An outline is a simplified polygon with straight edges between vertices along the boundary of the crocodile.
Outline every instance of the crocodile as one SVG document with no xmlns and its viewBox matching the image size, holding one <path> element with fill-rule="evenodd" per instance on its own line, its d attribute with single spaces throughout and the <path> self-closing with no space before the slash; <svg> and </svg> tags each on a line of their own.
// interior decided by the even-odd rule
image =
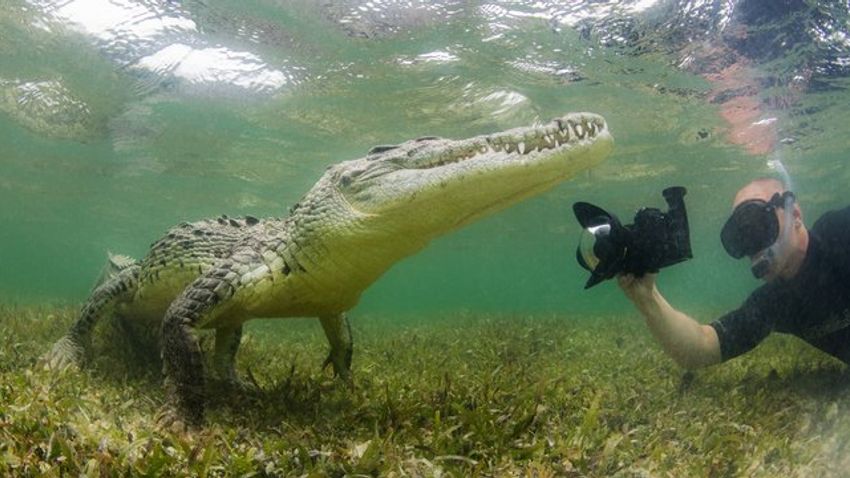
<svg viewBox="0 0 850 478">
<path fill-rule="evenodd" d="M 45 356 L 46 365 L 55 369 L 82 365 L 89 352 L 93 328 L 103 317 L 117 318 L 156 337 L 166 386 L 166 409 L 185 424 L 199 426 L 204 422 L 205 394 L 204 360 L 198 337 L 198 329 L 214 329 L 215 337 L 210 372 L 230 383 L 239 383 L 234 364 L 245 321 L 255 318 L 318 317 L 331 349 L 324 366 L 332 365 L 335 375 L 351 383 L 352 335 L 346 313 L 357 303 L 363 291 L 396 262 L 424 248 L 433 239 L 530 196 L 546 191 L 569 177 L 602 161 L 613 149 L 613 140 L 603 117 L 590 113 L 571 113 L 546 123 L 458 140 L 430 136 L 372 148 L 364 157 L 332 165 L 283 218 L 221 217 L 176 225 L 152 245 L 146 257 L 137 262 L 121 256 L 112 257 L 108 273 L 83 305 L 78 319 Z"/>
</svg>

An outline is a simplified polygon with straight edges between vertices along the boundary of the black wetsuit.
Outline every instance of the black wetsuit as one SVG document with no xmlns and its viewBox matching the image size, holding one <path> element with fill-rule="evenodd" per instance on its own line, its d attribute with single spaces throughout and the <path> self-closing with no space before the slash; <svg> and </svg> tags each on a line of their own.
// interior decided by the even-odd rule
<svg viewBox="0 0 850 478">
<path fill-rule="evenodd" d="M 718 335 L 723 361 L 735 357 L 753 348 L 772 331 L 793 334 L 850 365 L 850 207 L 840 210 L 827 212 L 816 222 L 809 232 L 809 243 L 805 259 L 798 273 L 789 280 L 779 280 L 763 285 L 754 291 L 740 308 L 728 313 L 712 323 Z"/>
</svg>

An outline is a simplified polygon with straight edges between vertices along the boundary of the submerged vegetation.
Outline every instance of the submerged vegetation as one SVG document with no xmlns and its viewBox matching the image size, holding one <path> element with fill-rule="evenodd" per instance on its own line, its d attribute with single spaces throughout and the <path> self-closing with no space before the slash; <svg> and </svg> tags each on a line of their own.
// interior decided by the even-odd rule
<svg viewBox="0 0 850 478">
<path fill-rule="evenodd" d="M 789 337 L 774 336 L 751 354 L 706 371 L 685 374 L 660 352 L 636 317 L 488 316 L 457 314 L 400 324 L 383 317 L 357 317 L 353 322 L 355 339 L 354 386 L 351 390 L 320 369 L 327 346 L 317 321 L 309 320 L 257 321 L 249 325 L 239 357 L 240 370 L 259 387 L 254 391 L 214 393 L 206 429 L 186 435 L 158 429 L 155 418 L 164 398 L 154 357 L 128 359 L 114 331 L 102 331 L 94 348 L 98 352 L 84 372 L 70 370 L 54 375 L 38 367 L 38 358 L 66 329 L 76 312 L 69 308 L 1 307 L 0 320 L 0 474 L 22 476 L 84 475 L 89 476 L 574 476 L 837 476 L 850 466 L 850 384 L 844 366 Z"/>
</svg>

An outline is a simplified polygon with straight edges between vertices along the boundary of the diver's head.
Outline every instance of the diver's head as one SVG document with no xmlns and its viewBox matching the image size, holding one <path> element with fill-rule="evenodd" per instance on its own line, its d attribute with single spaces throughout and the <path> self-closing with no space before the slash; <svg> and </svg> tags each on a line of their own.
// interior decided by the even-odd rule
<svg viewBox="0 0 850 478">
<path fill-rule="evenodd" d="M 769 281 L 779 278 L 791 278 L 796 274 L 804 258 L 808 243 L 808 233 L 802 221 L 802 214 L 793 193 L 787 190 L 781 181 L 770 178 L 753 180 L 739 190 L 733 202 L 733 212 L 721 231 L 721 239 L 725 249 L 733 258 L 750 257 L 753 275 L 758 278 Z"/>
</svg>

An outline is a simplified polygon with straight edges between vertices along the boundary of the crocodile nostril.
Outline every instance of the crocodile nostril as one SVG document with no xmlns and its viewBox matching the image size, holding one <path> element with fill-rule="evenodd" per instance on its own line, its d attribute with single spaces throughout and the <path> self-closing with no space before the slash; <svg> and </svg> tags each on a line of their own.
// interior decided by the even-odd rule
<svg viewBox="0 0 850 478">
<path fill-rule="evenodd" d="M 393 150 L 400 147 L 397 145 L 379 145 L 371 148 L 368 152 L 369 155 L 378 154 Z"/>
</svg>

